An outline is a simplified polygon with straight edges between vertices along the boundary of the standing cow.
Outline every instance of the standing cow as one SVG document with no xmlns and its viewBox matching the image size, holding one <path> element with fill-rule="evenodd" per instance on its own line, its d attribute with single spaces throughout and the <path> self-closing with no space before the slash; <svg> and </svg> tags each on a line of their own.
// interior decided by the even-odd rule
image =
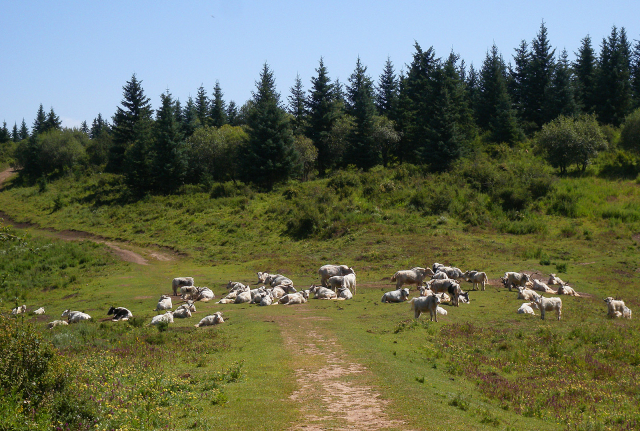
<svg viewBox="0 0 640 431">
<path fill-rule="evenodd" d="M 420 288 L 424 279 L 428 276 L 434 275 L 432 270 L 419 267 L 415 267 L 408 270 L 402 270 L 398 271 L 392 276 L 391 281 L 396 283 L 396 289 L 400 289 L 404 284 L 416 284 L 417 288 Z"/>
</svg>

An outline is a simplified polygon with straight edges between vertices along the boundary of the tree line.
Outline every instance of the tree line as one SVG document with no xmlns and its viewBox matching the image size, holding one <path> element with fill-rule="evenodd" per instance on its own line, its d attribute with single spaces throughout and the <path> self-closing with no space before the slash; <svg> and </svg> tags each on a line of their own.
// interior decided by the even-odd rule
<svg viewBox="0 0 640 431">
<path fill-rule="evenodd" d="M 378 165 L 406 162 L 424 166 L 431 171 L 443 171 L 477 144 L 502 143 L 510 145 L 534 135 L 547 145 L 549 160 L 563 171 L 572 163 L 584 169 L 594 151 L 602 148 L 602 137 L 589 128 L 603 124 L 619 127 L 640 104 L 640 41 L 630 42 L 624 28 L 612 27 L 611 33 L 601 41 L 598 55 L 589 36 L 584 37 L 572 63 L 566 50 L 557 53 L 550 43 L 544 22 L 532 42 L 522 41 L 514 51 L 512 62 L 507 63 L 495 45 L 489 49 L 480 68 L 469 66 L 455 53 L 439 58 L 432 47 L 424 49 L 416 42 L 411 61 L 399 74 L 389 58 L 376 83 L 359 58 L 346 84 L 332 79 L 322 57 L 307 91 L 298 75 L 285 102 L 276 90 L 274 73 L 265 62 L 251 99 L 239 108 L 233 101 L 227 102 L 217 81 L 210 98 L 201 85 L 195 98 L 189 97 L 184 106 L 167 91 L 161 95 L 161 106 L 155 112 L 135 73 L 123 88 L 123 100 L 109 123 L 99 114 L 90 127 L 85 121 L 79 130 L 63 130 L 53 108 L 46 114 L 41 104 L 30 133 L 24 121 L 9 132 L 5 122 L 0 130 L 0 142 L 16 141 L 14 159 L 25 177 L 38 178 L 80 163 L 103 166 L 106 171 L 123 175 L 131 189 L 141 192 L 172 192 L 185 183 L 238 180 L 268 188 L 291 178 L 305 179 L 314 171 L 320 176 L 351 165 L 366 170 Z M 549 138 L 552 128 L 571 128 L 571 144 Z"/>
</svg>

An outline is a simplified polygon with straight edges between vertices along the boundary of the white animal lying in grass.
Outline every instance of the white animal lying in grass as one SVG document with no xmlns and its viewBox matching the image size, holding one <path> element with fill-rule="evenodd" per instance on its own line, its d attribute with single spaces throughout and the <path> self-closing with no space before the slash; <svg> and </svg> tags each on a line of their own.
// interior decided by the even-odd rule
<svg viewBox="0 0 640 431">
<path fill-rule="evenodd" d="M 207 316 L 201 319 L 201 320 L 198 324 L 194 325 L 196 328 L 204 326 L 211 326 L 219 324 L 224 322 L 224 320 L 222 316 L 222 312 L 217 312 L 215 313 Z"/>
<path fill-rule="evenodd" d="M 169 323 L 174 323 L 173 314 L 170 310 L 165 312 L 167 313 L 159 315 L 153 317 L 151 322 L 150 325 L 156 325 L 164 322 Z"/>
</svg>

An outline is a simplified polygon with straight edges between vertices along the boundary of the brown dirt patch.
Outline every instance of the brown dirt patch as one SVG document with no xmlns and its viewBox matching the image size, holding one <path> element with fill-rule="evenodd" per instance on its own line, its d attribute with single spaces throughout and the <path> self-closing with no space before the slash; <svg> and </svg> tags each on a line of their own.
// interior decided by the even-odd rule
<svg viewBox="0 0 640 431">
<path fill-rule="evenodd" d="M 14 170 L 10 168 L 4 171 L 0 172 L 0 188 L 2 188 L 2 183 L 17 172 L 17 171 Z"/>
<path fill-rule="evenodd" d="M 298 368 L 294 370 L 299 388 L 289 398 L 294 402 L 314 407 L 305 412 L 303 419 L 289 430 L 360 430 L 407 429 L 403 422 L 389 418 L 385 411 L 387 402 L 381 398 L 376 388 L 359 383 L 358 375 L 367 372 L 366 367 L 350 360 L 346 355 L 336 338 L 317 325 L 324 319 L 316 319 L 287 316 L 286 321 L 280 318 L 274 319 L 280 326 L 287 348 L 293 356 L 293 362 Z"/>
</svg>

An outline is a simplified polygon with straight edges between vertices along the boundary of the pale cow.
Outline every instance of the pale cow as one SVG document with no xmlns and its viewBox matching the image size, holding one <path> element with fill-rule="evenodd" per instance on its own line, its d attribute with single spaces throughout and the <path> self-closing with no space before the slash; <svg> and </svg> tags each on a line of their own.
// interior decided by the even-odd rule
<svg viewBox="0 0 640 431">
<path fill-rule="evenodd" d="M 340 287 L 337 294 L 338 295 L 338 299 L 347 300 L 352 299 L 353 295 L 348 287 Z"/>
<path fill-rule="evenodd" d="M 483 292 L 485 289 L 485 284 L 488 283 L 488 278 L 485 272 L 473 271 L 467 271 L 462 275 L 467 282 L 471 282 L 473 285 L 473 290 L 475 291 L 477 286 L 480 285 Z"/>
<path fill-rule="evenodd" d="M 193 277 L 177 277 L 172 280 L 172 287 L 174 296 L 178 296 L 178 288 L 182 287 L 183 286 L 192 286 L 194 285 L 194 281 Z"/>
<path fill-rule="evenodd" d="M 63 320 L 55 320 L 47 324 L 47 328 L 50 329 L 52 329 L 57 326 L 64 326 L 68 325 L 68 322 Z"/>
<path fill-rule="evenodd" d="M 44 307 L 41 307 L 37 309 L 34 312 L 34 314 L 40 315 L 45 314 L 45 310 Z"/>
<path fill-rule="evenodd" d="M 318 271 L 320 278 L 322 287 L 328 287 L 327 282 L 328 279 L 334 276 L 343 276 L 353 272 L 353 269 L 345 265 L 333 265 L 329 264 L 327 265 L 323 265 Z"/>
<path fill-rule="evenodd" d="M 539 280 L 535 279 L 533 279 L 530 283 L 526 283 L 527 287 L 528 287 L 533 290 L 544 292 L 546 293 L 557 294 L 557 292 L 552 289 L 546 284 Z"/>
<path fill-rule="evenodd" d="M 153 317 L 151 321 L 150 325 L 157 325 L 161 323 L 174 323 L 173 314 L 171 311 L 167 311 L 163 314 L 161 314 Z"/>
<path fill-rule="evenodd" d="M 154 311 L 157 311 L 170 310 L 172 307 L 173 309 L 171 297 L 167 295 L 161 295 L 161 296 Z"/>
<path fill-rule="evenodd" d="M 557 274 L 550 274 L 549 280 L 548 280 L 547 284 L 550 285 L 563 285 L 565 284 L 560 278 L 555 275 Z"/>
<path fill-rule="evenodd" d="M 394 291 L 386 292 L 382 297 L 381 302 L 386 303 L 397 303 L 407 301 L 409 296 L 409 288 L 403 288 Z"/>
<path fill-rule="evenodd" d="M 537 292 L 531 289 L 524 287 L 518 287 L 519 294 L 518 295 L 517 299 L 522 299 L 526 301 L 534 301 L 534 299 L 540 296 Z"/>
<path fill-rule="evenodd" d="M 206 316 L 203 318 L 201 320 L 198 324 L 194 325 L 197 328 L 204 326 L 211 326 L 223 323 L 225 321 L 224 320 L 222 316 L 222 312 L 217 312 L 213 314 Z"/>
<path fill-rule="evenodd" d="M 452 299 L 451 304 L 458 307 L 462 296 L 464 303 L 469 303 L 470 301 L 468 294 L 468 292 L 464 292 L 457 281 L 450 279 L 432 279 L 427 283 L 430 290 L 436 293 L 448 293 Z"/>
<path fill-rule="evenodd" d="M 21 305 L 23 306 L 19 306 L 12 309 L 11 313 L 12 315 L 16 315 L 26 313 L 26 305 Z"/>
<path fill-rule="evenodd" d="M 603 300 L 607 303 L 608 311 L 608 316 L 612 318 L 621 317 L 632 319 L 632 313 L 630 309 L 626 306 L 623 300 L 616 300 L 612 297 L 608 297 Z"/>
<path fill-rule="evenodd" d="M 464 273 L 459 268 L 455 267 L 452 267 L 440 266 L 436 272 L 443 272 L 447 274 L 448 278 L 458 281 L 460 281 L 464 280 Z"/>
<path fill-rule="evenodd" d="M 559 295 L 566 295 L 571 296 L 580 297 L 580 294 L 578 293 L 572 288 L 566 284 L 559 286 L 557 293 Z"/>
<path fill-rule="evenodd" d="M 541 296 L 539 296 L 533 300 L 538 306 L 541 312 L 541 319 L 544 320 L 546 311 L 556 311 L 557 320 L 561 320 L 562 308 L 562 302 L 561 298 L 556 297 L 548 298 Z"/>
<path fill-rule="evenodd" d="M 439 295 L 431 295 L 429 296 L 412 298 L 410 302 L 411 304 L 411 308 L 414 312 L 414 316 L 417 320 L 422 313 L 426 313 L 428 311 L 430 314 L 430 321 L 437 321 L 437 310 L 438 306 L 441 302 L 441 299 Z"/>
<path fill-rule="evenodd" d="M 535 315 L 535 313 L 533 307 L 532 308 L 531 303 L 524 303 L 518 308 L 517 313 L 518 314 L 526 314 Z"/>
<path fill-rule="evenodd" d="M 391 281 L 396 283 L 396 289 L 400 289 L 404 284 L 408 284 L 412 285 L 415 284 L 417 288 L 421 287 L 424 279 L 428 276 L 434 275 L 432 270 L 419 267 L 415 267 L 408 270 L 402 270 L 398 271 L 391 277 Z"/>
<path fill-rule="evenodd" d="M 513 287 L 520 286 L 525 287 L 527 282 L 531 281 L 529 275 L 522 273 L 510 272 L 506 272 L 502 278 L 502 282 L 505 287 L 508 287 L 509 291 L 511 291 Z"/>
</svg>

